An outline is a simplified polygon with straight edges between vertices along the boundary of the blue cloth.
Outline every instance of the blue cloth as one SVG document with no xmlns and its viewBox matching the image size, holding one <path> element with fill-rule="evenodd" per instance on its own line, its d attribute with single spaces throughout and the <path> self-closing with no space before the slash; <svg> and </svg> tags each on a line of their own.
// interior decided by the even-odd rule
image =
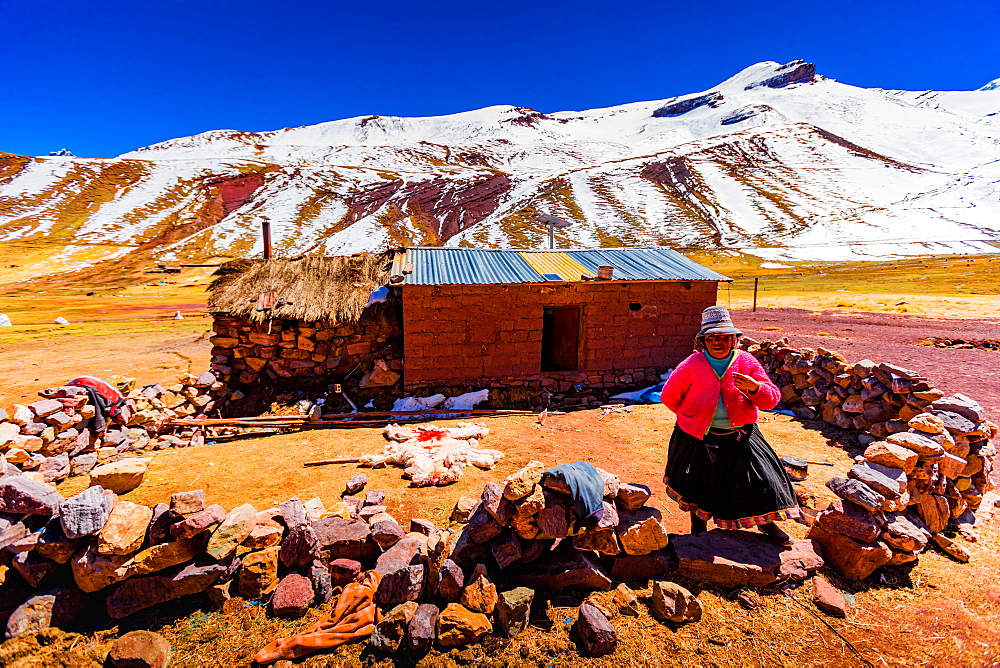
<svg viewBox="0 0 1000 668">
<path fill-rule="evenodd" d="M 642 392 L 639 398 L 643 403 L 661 403 L 660 394 L 664 386 L 666 381 L 661 381 L 660 383 L 647 389 Z"/>
<path fill-rule="evenodd" d="M 581 461 L 573 463 L 559 465 L 543 473 L 562 479 L 570 489 L 573 498 L 575 515 L 579 518 L 599 522 L 603 515 L 604 480 L 595 467 L 590 463 Z"/>
<path fill-rule="evenodd" d="M 717 375 L 720 379 L 724 376 L 734 358 L 736 351 L 733 349 L 727 357 L 721 358 L 714 358 L 706 351 L 702 352 Z M 711 424 L 711 428 L 722 429 L 730 429 L 732 426 L 720 392 L 715 413 Z"/>
</svg>

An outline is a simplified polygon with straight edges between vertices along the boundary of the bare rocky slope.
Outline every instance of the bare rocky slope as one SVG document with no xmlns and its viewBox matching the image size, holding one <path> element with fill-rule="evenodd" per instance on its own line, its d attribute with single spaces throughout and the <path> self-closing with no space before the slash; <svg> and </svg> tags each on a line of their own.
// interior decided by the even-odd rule
<svg viewBox="0 0 1000 668">
<path fill-rule="evenodd" d="M 542 211 L 574 221 L 575 225 L 559 232 L 562 246 L 664 246 L 739 251 L 770 259 L 835 259 L 943 252 L 993 252 L 1000 244 L 1000 89 L 954 92 L 915 92 L 857 88 L 817 75 L 811 63 L 756 63 L 709 90 L 680 97 L 577 112 L 545 113 L 507 105 L 431 118 L 363 117 L 261 133 L 221 130 L 164 142 L 108 160 L 58 156 L 38 158 L 0 153 L 0 283 L 71 270 L 97 275 L 141 268 L 159 261 L 207 261 L 259 253 L 261 217 L 271 218 L 278 253 L 285 256 L 314 252 L 337 254 L 402 245 L 466 244 L 503 247 L 541 247 L 546 231 L 531 219 Z"/>
</svg>

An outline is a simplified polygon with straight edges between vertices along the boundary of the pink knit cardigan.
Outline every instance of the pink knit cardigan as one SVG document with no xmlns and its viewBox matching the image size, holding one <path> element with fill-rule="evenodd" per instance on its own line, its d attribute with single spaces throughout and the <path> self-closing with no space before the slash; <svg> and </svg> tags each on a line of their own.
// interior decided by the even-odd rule
<svg viewBox="0 0 1000 668">
<path fill-rule="evenodd" d="M 780 398 L 780 391 L 770 380 L 760 363 L 747 351 L 738 351 L 721 380 L 701 352 L 695 352 L 687 358 L 673 371 L 661 392 L 661 401 L 677 415 L 677 425 L 685 432 L 698 438 L 704 437 L 710 427 L 717 407 L 720 391 L 731 425 L 740 426 L 755 423 L 758 417 L 758 409 L 769 409 L 777 405 Z M 738 389 L 734 383 L 733 372 L 749 375 L 761 383 L 759 389 L 753 394 Z"/>
</svg>

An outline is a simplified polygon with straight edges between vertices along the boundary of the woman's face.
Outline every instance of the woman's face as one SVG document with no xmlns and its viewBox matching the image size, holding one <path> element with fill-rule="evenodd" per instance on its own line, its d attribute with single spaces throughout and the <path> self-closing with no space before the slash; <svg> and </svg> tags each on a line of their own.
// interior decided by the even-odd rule
<svg viewBox="0 0 1000 668">
<path fill-rule="evenodd" d="M 704 337 L 704 343 L 706 351 L 714 358 L 724 358 L 728 356 L 732 350 L 734 345 L 734 335 L 730 334 L 709 334 Z"/>
</svg>

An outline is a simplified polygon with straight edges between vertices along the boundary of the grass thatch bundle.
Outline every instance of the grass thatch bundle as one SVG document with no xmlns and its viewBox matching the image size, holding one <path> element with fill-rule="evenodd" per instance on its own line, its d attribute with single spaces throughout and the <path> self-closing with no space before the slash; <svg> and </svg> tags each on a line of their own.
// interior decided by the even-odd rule
<svg viewBox="0 0 1000 668">
<path fill-rule="evenodd" d="M 218 269 L 210 286 L 209 310 L 214 313 L 246 317 L 258 322 L 274 319 L 293 319 L 307 322 L 324 321 L 338 322 L 359 320 L 374 289 L 388 284 L 393 251 L 381 253 L 365 253 L 349 256 L 308 256 L 296 259 L 250 260 L 244 259 L 228 262 Z M 260 297 L 273 292 L 273 308 L 258 309 Z"/>
</svg>

